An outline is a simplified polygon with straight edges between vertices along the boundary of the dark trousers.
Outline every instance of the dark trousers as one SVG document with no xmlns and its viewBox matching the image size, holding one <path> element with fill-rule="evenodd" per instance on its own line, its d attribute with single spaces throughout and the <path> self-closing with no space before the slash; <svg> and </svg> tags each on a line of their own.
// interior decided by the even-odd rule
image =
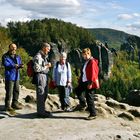
<svg viewBox="0 0 140 140">
<path fill-rule="evenodd" d="M 6 95 L 5 98 L 5 107 L 10 107 L 11 105 L 11 101 L 12 99 L 12 104 L 16 104 L 18 102 L 19 94 L 19 81 L 7 81 L 6 79 L 5 84 Z M 13 99 L 12 97 L 13 95 Z"/>
<path fill-rule="evenodd" d="M 80 105 L 82 106 L 86 106 L 86 102 L 87 102 L 88 108 L 90 115 L 96 115 L 96 113 L 94 101 L 94 95 L 96 91 L 96 89 L 87 89 L 87 87 L 88 83 L 86 82 L 82 82 L 77 86 L 79 87 L 76 87 L 75 91 L 77 96 L 79 100 Z M 85 92 L 85 95 L 82 93 Z M 85 99 L 86 96 L 86 101 Z"/>
<path fill-rule="evenodd" d="M 65 93 L 69 91 L 67 91 L 65 86 L 57 86 L 59 94 L 60 104 L 61 102 L 61 107 L 64 111 L 65 107 L 66 107 L 70 105 L 69 97 L 69 93 Z"/>
</svg>

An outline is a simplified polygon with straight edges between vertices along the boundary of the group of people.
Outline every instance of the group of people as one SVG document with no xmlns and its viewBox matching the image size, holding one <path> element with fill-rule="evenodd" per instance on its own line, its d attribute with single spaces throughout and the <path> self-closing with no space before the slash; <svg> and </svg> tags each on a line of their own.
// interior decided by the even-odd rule
<svg viewBox="0 0 140 140">
<path fill-rule="evenodd" d="M 89 116 L 85 119 L 90 120 L 97 118 L 96 117 L 96 112 L 94 102 L 94 94 L 99 86 L 98 76 L 95 74 L 97 71 L 97 60 L 93 58 L 91 54 L 91 50 L 88 48 L 86 48 L 82 50 L 82 57 L 84 58 L 85 62 L 81 70 L 81 75 L 79 79 L 79 83 L 75 90 L 74 90 L 79 100 L 79 104 L 77 106 L 74 110 L 81 110 L 85 109 L 87 104 L 87 109 L 89 112 Z M 5 111 L 9 111 L 17 109 L 22 109 L 22 104 L 18 102 L 19 94 L 19 76 L 20 78 L 19 70 L 25 66 L 22 64 L 21 57 L 15 53 L 17 48 L 16 44 L 12 43 L 9 45 L 9 49 L 8 52 L 3 55 L 2 58 L 2 63 L 5 68 L 5 88 L 6 92 L 5 101 Z M 44 42 L 41 44 L 41 48 L 37 54 L 33 57 L 33 61 L 34 65 L 33 66 L 35 74 L 35 78 L 34 76 L 36 89 L 37 109 L 37 113 L 38 117 L 44 118 L 53 117 L 52 113 L 46 110 L 45 107 L 45 102 L 47 98 L 48 94 L 48 74 L 49 70 L 52 66 L 52 65 L 48 60 L 48 55 L 51 49 L 50 43 Z M 53 67 L 52 78 L 54 85 L 57 87 L 59 95 L 61 105 L 61 109 L 65 111 L 72 111 L 70 107 L 70 104 L 69 95 L 71 91 L 72 87 L 72 74 L 71 67 L 69 62 L 67 62 L 67 56 L 66 52 L 61 52 L 59 61 L 55 63 Z M 85 97 L 83 93 L 83 91 L 85 93 Z M 95 66 L 96 64 L 96 69 L 94 68 Z"/>
</svg>

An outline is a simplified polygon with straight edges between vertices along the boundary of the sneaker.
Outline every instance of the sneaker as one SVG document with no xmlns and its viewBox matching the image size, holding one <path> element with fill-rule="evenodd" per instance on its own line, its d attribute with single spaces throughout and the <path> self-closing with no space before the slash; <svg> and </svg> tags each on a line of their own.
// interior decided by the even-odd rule
<svg viewBox="0 0 140 140">
<path fill-rule="evenodd" d="M 73 111 L 84 111 L 86 106 L 87 105 L 82 105 L 78 104 L 74 109 Z"/>
<path fill-rule="evenodd" d="M 17 110 L 22 109 L 22 105 L 19 103 L 15 103 L 17 104 L 12 104 L 12 108 L 17 109 Z"/>
<path fill-rule="evenodd" d="M 87 120 L 91 120 L 96 119 L 96 115 L 90 115 L 85 119 Z"/>
</svg>

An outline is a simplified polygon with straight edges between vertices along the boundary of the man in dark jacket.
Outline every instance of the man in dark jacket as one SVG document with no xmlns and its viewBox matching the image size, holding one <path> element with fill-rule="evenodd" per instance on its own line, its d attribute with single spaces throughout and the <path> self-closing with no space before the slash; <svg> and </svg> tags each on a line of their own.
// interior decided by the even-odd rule
<svg viewBox="0 0 140 140">
<path fill-rule="evenodd" d="M 19 69 L 22 68 L 23 68 L 23 63 L 22 65 L 21 59 L 19 55 L 16 55 L 16 51 L 17 47 L 16 44 L 12 43 L 9 45 L 9 49 L 8 52 L 3 55 L 2 58 L 2 63 L 5 68 L 5 88 L 6 92 L 5 101 L 5 107 L 6 111 L 13 111 L 15 109 L 22 109 L 22 107 L 20 103 L 18 102 L 19 94 L 19 76 L 20 78 Z M 11 105 L 11 101 L 12 99 L 12 103 Z M 13 99 L 12 97 L 13 95 Z"/>
</svg>

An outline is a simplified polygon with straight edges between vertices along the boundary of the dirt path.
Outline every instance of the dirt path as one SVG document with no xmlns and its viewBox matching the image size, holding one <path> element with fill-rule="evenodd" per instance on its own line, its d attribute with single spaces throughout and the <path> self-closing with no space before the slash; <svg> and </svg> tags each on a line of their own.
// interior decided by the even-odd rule
<svg viewBox="0 0 140 140">
<path fill-rule="evenodd" d="M 26 109 L 24 109 L 25 114 L 18 115 L 14 117 L 7 117 L 3 119 L 0 120 L 0 139 L 3 140 L 120 140 L 118 139 L 125 140 L 139 140 L 140 138 L 140 122 L 136 121 L 128 121 L 118 118 L 102 118 L 98 117 L 97 119 L 90 121 L 84 120 L 88 113 L 72 112 L 68 113 L 60 112 L 53 112 L 54 118 L 50 118 L 40 119 L 36 117 L 36 113 L 32 110 L 32 112 Z"/>
</svg>

